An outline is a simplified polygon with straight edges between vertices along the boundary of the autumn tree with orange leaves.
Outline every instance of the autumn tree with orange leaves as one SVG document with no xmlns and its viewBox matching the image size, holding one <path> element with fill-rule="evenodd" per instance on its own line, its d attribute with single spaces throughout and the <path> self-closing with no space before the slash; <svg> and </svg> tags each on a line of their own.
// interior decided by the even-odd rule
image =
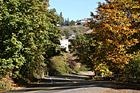
<svg viewBox="0 0 140 93">
<path fill-rule="evenodd" d="M 133 57 L 133 53 L 128 52 L 129 49 L 139 43 L 138 36 L 140 29 L 140 24 L 139 26 L 140 20 L 140 1 L 136 0 L 106 0 L 106 3 L 103 3 L 103 4 L 99 2 L 99 5 L 97 9 L 97 13 L 95 16 L 92 12 L 91 15 L 95 21 L 91 21 L 88 25 L 93 29 L 93 33 L 91 34 L 90 38 L 94 38 L 93 42 L 92 40 L 91 42 L 95 49 L 90 58 L 93 59 L 92 64 L 94 64 L 94 68 L 95 70 L 99 70 L 103 67 L 107 67 L 111 71 L 119 71 L 123 70 L 126 64 L 129 64 L 130 61 Z"/>
</svg>

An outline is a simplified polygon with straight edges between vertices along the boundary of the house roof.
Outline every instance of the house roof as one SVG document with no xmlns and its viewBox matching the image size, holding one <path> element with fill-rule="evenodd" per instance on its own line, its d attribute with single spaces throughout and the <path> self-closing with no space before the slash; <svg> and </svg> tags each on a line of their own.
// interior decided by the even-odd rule
<svg viewBox="0 0 140 93">
<path fill-rule="evenodd" d="M 85 18 L 81 19 L 81 21 L 88 21 L 90 19 L 88 18 Z"/>
</svg>

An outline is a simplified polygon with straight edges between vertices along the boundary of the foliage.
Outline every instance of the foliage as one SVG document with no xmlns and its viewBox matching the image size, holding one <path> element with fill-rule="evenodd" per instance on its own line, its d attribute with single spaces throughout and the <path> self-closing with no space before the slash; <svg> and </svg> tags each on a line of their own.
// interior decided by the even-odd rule
<svg viewBox="0 0 140 93">
<path fill-rule="evenodd" d="M 90 58 L 90 54 L 91 56 L 94 51 L 94 46 L 93 48 L 90 44 L 90 40 L 91 42 L 92 38 L 89 38 L 84 35 L 77 35 L 75 39 L 70 40 L 71 44 L 71 46 L 70 51 L 74 53 L 73 56 L 74 56 L 78 57 L 74 60 L 77 62 L 81 62 L 80 63 L 88 65 L 87 66 L 87 67 L 92 68 L 93 71 L 93 67 L 92 60 L 94 59 Z"/>
<path fill-rule="evenodd" d="M 33 76 L 34 78 L 39 80 L 41 77 L 40 78 L 40 74 L 36 73 L 33 73 Z"/>
<path fill-rule="evenodd" d="M 2 77 L 4 78 L 0 79 L 0 91 L 5 90 L 9 90 L 13 88 L 14 86 L 13 87 L 13 82 L 10 78 L 6 76 L 7 77 Z"/>
<path fill-rule="evenodd" d="M 5 90 L 10 90 L 11 86 L 7 83 L 3 81 L 0 81 L 0 89 Z"/>
<path fill-rule="evenodd" d="M 51 58 L 49 63 L 48 66 L 50 74 L 51 75 L 61 75 L 68 74 L 72 72 L 72 70 L 69 66 L 66 60 L 66 55 L 65 54 L 61 54 L 63 55 L 52 57 L 54 58 Z"/>
<path fill-rule="evenodd" d="M 92 14 L 92 17 L 96 19 L 98 21 L 89 23 L 94 25 L 93 32 L 95 33 L 96 37 L 94 36 L 92 37 L 96 38 L 95 41 L 92 41 L 94 45 L 97 42 L 95 52 L 93 53 L 94 61 L 93 61 L 94 66 L 98 67 L 101 64 L 106 64 L 108 65 L 110 69 L 123 69 L 125 66 L 125 64 L 129 64 L 130 61 L 133 56 L 133 55 L 127 52 L 128 48 L 129 48 L 139 42 L 137 38 L 133 37 L 134 35 L 138 33 L 139 29 L 139 26 L 136 28 L 134 24 L 138 24 L 139 20 L 139 15 L 138 11 L 140 3 L 138 1 L 128 0 L 130 1 L 124 0 L 105 0 L 108 2 L 103 4 L 99 3 L 98 12 L 97 10 L 98 14 L 96 15 Z"/>
<path fill-rule="evenodd" d="M 71 20 L 70 23 L 71 26 L 74 26 L 75 25 L 75 21 L 73 20 Z"/>
<path fill-rule="evenodd" d="M 127 68 L 126 65 L 130 65 L 131 60 L 133 57 L 133 52 L 130 52 L 131 48 L 132 47 L 139 43 L 139 34 L 140 24 L 139 26 L 140 20 L 139 18 L 140 14 L 139 10 L 140 8 L 140 2 L 137 0 L 106 0 L 106 3 L 101 4 L 99 1 L 99 5 L 97 9 L 97 15 L 94 15 L 92 12 L 91 15 L 93 18 L 93 20 L 87 24 L 93 31 L 93 32 L 83 36 L 74 40 L 72 44 L 77 54 L 76 54 L 80 60 L 77 61 L 79 61 L 90 65 L 93 70 L 97 70 L 97 69 L 104 72 L 104 73 L 113 72 L 113 74 L 120 73 L 125 69 Z"/>
<path fill-rule="evenodd" d="M 76 65 L 74 69 L 75 73 L 77 73 L 77 75 L 80 71 L 79 67 Z"/>
<path fill-rule="evenodd" d="M 91 69 L 84 66 L 82 66 L 78 69 L 81 71 L 87 71 Z"/>
<path fill-rule="evenodd" d="M 73 59 L 72 58 L 74 57 L 67 57 L 67 63 L 68 63 L 70 68 L 71 68 L 73 71 L 76 65 L 76 61 L 75 63 Z"/>
<path fill-rule="evenodd" d="M 59 23 L 61 26 L 64 25 L 64 19 L 61 11 L 60 13 L 60 17 L 59 15 L 60 19 L 60 22 Z"/>
<path fill-rule="evenodd" d="M 134 78 L 132 77 L 136 78 L 140 78 L 140 54 L 138 53 L 134 55 L 134 57 L 130 62 L 130 63 L 125 65 L 125 70 L 124 68 L 121 74 L 124 78 L 125 77 Z"/>
<path fill-rule="evenodd" d="M 80 26 L 63 26 L 58 28 L 62 29 L 61 30 L 61 35 L 66 36 L 68 39 L 68 36 L 72 33 L 74 33 L 81 34 L 87 31 L 88 30 L 90 29 L 88 27 Z"/>
<path fill-rule="evenodd" d="M 58 21 L 59 21 L 59 17 L 55 14 L 55 9 L 48 10 L 47 7 L 49 6 L 48 4 L 48 0 L 0 0 L 0 51 L 0 76 L 6 75 L 8 73 L 12 73 L 12 76 L 15 77 L 19 76 L 20 74 L 24 77 L 31 79 L 33 78 L 33 73 L 43 69 L 44 68 L 43 64 L 44 64 L 46 58 L 50 58 L 49 57 L 54 55 L 55 54 L 50 52 L 52 48 L 54 53 L 55 50 L 55 52 L 59 50 L 59 38 L 60 36 L 58 27 L 56 26 Z"/>
<path fill-rule="evenodd" d="M 77 63 L 74 69 L 75 73 L 77 73 L 77 74 L 81 72 L 79 71 L 87 71 L 91 69 L 84 66 L 80 66 L 80 68 L 78 64 Z"/>
<path fill-rule="evenodd" d="M 112 75 L 112 72 L 107 68 L 109 68 L 106 64 L 102 64 L 102 63 L 97 66 L 99 67 L 96 67 L 95 71 L 99 71 L 102 72 L 103 75 Z"/>
<path fill-rule="evenodd" d="M 75 25 L 75 21 L 73 20 L 70 21 L 69 18 L 65 19 L 64 18 L 62 14 L 62 13 L 61 11 L 59 18 L 60 16 L 60 20 L 58 24 L 60 24 L 62 26 L 71 26 Z"/>
</svg>

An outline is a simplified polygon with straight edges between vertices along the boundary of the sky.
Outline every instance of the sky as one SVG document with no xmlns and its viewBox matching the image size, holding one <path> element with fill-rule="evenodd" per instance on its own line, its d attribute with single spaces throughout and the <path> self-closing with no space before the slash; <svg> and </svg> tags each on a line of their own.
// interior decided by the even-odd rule
<svg viewBox="0 0 140 93">
<path fill-rule="evenodd" d="M 50 0 L 50 5 L 49 9 L 55 8 L 57 13 L 57 14 L 61 14 L 59 13 L 62 12 L 62 14 L 65 19 L 69 18 L 69 20 L 75 20 L 73 21 L 79 20 L 85 18 L 91 18 L 90 16 L 90 12 L 92 12 L 96 14 L 96 10 L 97 12 L 96 8 L 98 7 L 98 2 L 105 2 L 105 0 Z"/>
</svg>

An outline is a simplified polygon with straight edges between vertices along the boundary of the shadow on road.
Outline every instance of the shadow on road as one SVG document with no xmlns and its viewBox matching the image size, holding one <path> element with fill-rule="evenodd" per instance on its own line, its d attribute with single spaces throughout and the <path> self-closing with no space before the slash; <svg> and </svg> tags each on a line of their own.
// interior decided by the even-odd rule
<svg viewBox="0 0 140 93">
<path fill-rule="evenodd" d="M 28 88 L 17 90 L 9 91 L 12 92 L 18 92 L 16 93 L 23 92 L 39 91 L 45 91 L 60 90 L 74 89 L 81 88 L 96 87 L 108 88 L 117 89 L 125 89 L 140 90 L 140 86 L 136 84 L 121 83 L 117 83 L 109 81 L 95 81 L 85 80 L 83 79 L 87 78 L 87 76 L 79 75 L 65 75 L 63 76 L 55 76 L 51 78 L 53 78 L 53 82 L 51 83 L 49 78 L 45 79 L 43 79 L 41 80 L 41 84 L 31 84 L 27 86 Z M 73 81 L 75 81 L 78 83 L 73 83 Z M 69 78 L 69 80 L 66 80 L 66 78 Z M 72 80 L 73 79 L 75 80 Z"/>
</svg>

